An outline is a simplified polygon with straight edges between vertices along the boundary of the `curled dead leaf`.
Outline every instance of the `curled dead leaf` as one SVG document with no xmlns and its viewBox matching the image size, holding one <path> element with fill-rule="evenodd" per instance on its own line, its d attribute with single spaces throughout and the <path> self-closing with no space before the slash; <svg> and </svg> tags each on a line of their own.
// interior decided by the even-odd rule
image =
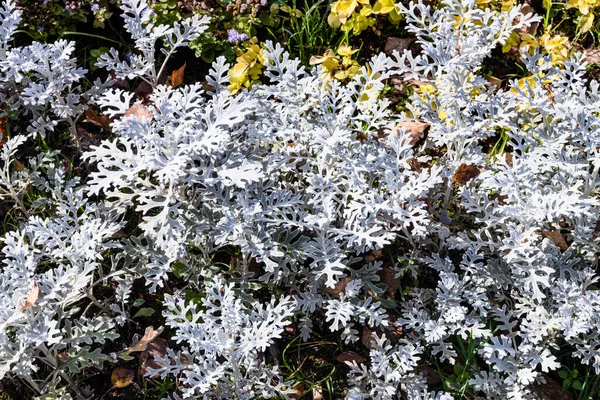
<svg viewBox="0 0 600 400">
<path fill-rule="evenodd" d="M 142 351 L 139 356 L 139 364 L 140 362 L 139 374 L 146 376 L 150 371 L 150 369 L 160 369 L 166 367 L 162 364 L 155 360 L 156 357 L 164 357 L 167 351 L 168 343 L 164 338 L 157 337 L 148 344 L 145 351 Z M 157 378 L 161 375 L 158 373 L 150 377 Z M 185 361 L 182 356 L 182 362 L 186 362 Z"/>
<path fill-rule="evenodd" d="M 296 392 L 287 396 L 290 398 L 295 399 L 299 399 L 304 396 L 305 388 L 304 384 L 300 382 L 299 382 L 292 387 L 293 390 L 296 390 Z"/>
<path fill-rule="evenodd" d="M 481 172 L 478 167 L 465 164 L 461 164 L 458 168 L 455 173 L 453 178 L 454 182 L 455 182 L 461 185 L 465 185 L 469 181 L 474 178 L 480 175 Z"/>
<path fill-rule="evenodd" d="M 566 241 L 563 235 L 559 232 L 554 230 L 555 231 L 543 231 L 542 233 L 542 237 L 551 239 L 558 248 L 563 252 L 567 250 L 569 246 Z"/>
<path fill-rule="evenodd" d="M 111 381 L 112 385 L 111 389 L 122 388 L 129 386 L 132 383 L 135 376 L 135 371 L 121 367 L 116 367 L 113 371 L 111 375 Z"/>
<path fill-rule="evenodd" d="M 184 62 L 183 66 L 178 69 L 173 71 L 171 75 L 171 86 L 174 88 L 182 84 L 184 79 L 184 72 L 186 67 L 186 63 Z"/>
<path fill-rule="evenodd" d="M 384 51 L 386 54 L 391 55 L 397 50 L 401 55 L 405 50 L 409 49 L 410 45 L 414 42 L 415 38 L 406 38 L 388 37 L 385 42 Z"/>
<path fill-rule="evenodd" d="M 377 275 L 380 277 L 380 281 L 386 285 L 386 293 L 393 299 L 398 289 L 398 283 L 395 276 L 395 272 L 391 267 L 385 266 L 381 270 L 377 271 Z"/>
<path fill-rule="evenodd" d="M 147 107 L 142 104 L 138 103 L 137 103 L 133 105 L 125 112 L 124 116 L 126 117 L 131 116 L 135 116 L 138 120 L 145 119 L 143 118 L 152 120 L 153 118 L 153 114 L 149 111 Z"/>
<path fill-rule="evenodd" d="M 396 134 L 399 134 L 404 127 L 411 138 L 409 144 L 413 146 L 421 139 L 431 124 L 423 122 L 417 121 L 406 121 L 398 124 L 393 129 Z"/>
<path fill-rule="evenodd" d="M 82 122 L 87 122 L 95 125 L 107 130 L 110 130 L 110 120 L 108 116 L 98 115 L 93 109 L 89 108 L 85 112 L 85 118 Z"/>
<path fill-rule="evenodd" d="M 585 55 L 584 61 L 590 64 L 599 64 L 600 62 L 600 48 L 594 48 L 596 49 L 591 49 L 586 52 Z"/>
<path fill-rule="evenodd" d="M 347 285 L 349 283 L 354 279 L 349 277 L 345 277 L 343 278 L 342 278 L 335 284 L 333 288 L 325 287 L 325 291 L 333 296 L 338 297 L 343 293 L 344 293 Z"/>
<path fill-rule="evenodd" d="M 146 327 L 144 335 L 139 342 L 129 348 L 126 352 L 128 353 L 145 351 L 148 345 L 160 335 L 165 328 L 161 326 L 156 330 L 153 329 L 153 327 Z"/>
<path fill-rule="evenodd" d="M 20 302 L 20 310 L 23 311 L 33 306 L 37 300 L 39 296 L 40 291 L 39 286 L 37 280 L 34 280 L 33 286 L 30 290 L 25 300 Z"/>
<path fill-rule="evenodd" d="M 334 358 L 339 362 L 345 364 L 348 362 L 364 363 L 367 362 L 367 359 L 352 351 L 345 351 Z"/>
</svg>

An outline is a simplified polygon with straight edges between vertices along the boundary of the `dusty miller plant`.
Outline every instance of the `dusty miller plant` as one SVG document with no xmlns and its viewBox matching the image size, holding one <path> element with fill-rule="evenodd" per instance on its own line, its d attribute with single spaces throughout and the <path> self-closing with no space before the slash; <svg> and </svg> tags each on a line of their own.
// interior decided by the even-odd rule
<svg viewBox="0 0 600 400">
<path fill-rule="evenodd" d="M 190 18 L 172 26 L 154 25 L 144 0 L 123 0 L 123 19 L 138 51 L 125 62 L 114 49 L 100 58 L 98 65 L 114 72 L 118 79 L 143 78 L 154 89 L 146 104 L 125 89 L 96 90 L 90 98 L 112 121 L 113 136 L 83 154 L 94 168 L 85 182 L 71 180 L 44 155 L 35 160 L 26 178 L 46 193 L 54 214 L 48 218 L 31 215 L 21 228 L 4 236 L 0 332 L 0 373 L 23 377 L 40 393 L 57 393 L 62 385 L 81 398 L 92 394 L 72 381 L 82 369 L 112 359 L 99 348 L 127 320 L 133 279 L 143 276 L 150 292 L 159 291 L 174 269 L 201 295 L 201 300 L 178 292 L 166 298 L 162 315 L 173 333 L 167 351 L 150 374 L 177 375 L 182 383 L 171 398 L 222 398 L 291 397 L 293 383 L 264 359 L 264 351 L 282 337 L 285 325 L 295 320 L 303 341 L 311 338 L 317 317 L 346 343 L 357 342 L 362 326 L 375 330 L 367 364 L 349 363 L 348 399 L 388 399 L 401 395 L 413 399 L 452 399 L 449 393 L 430 391 L 418 370 L 430 354 L 443 364 L 457 363 L 456 341 L 472 341 L 482 361 L 470 367 L 469 391 L 482 398 L 535 399 L 533 384 L 558 367 L 557 346 L 564 342 L 573 348 L 572 356 L 600 371 L 599 298 L 595 289 L 597 260 L 599 101 L 598 82 L 585 82 L 582 56 L 575 56 L 560 69 L 538 54 L 523 56 L 529 77 L 503 88 L 490 86 L 481 75 L 482 62 L 515 31 L 537 20 L 515 8 L 505 14 L 477 8 L 473 0 L 448 0 L 436 11 L 420 3 L 399 5 L 423 52 L 374 56 L 347 85 L 327 79 L 321 69 L 308 70 L 276 44 L 264 45 L 266 83 L 234 95 L 228 90 L 227 63 L 219 57 L 206 78 L 210 92 L 198 83 L 173 87 L 161 83 L 172 54 L 207 29 L 207 19 Z M 3 92 L 20 91 L 20 96 L 1 98 L 43 120 L 45 101 L 60 104 L 57 94 L 40 95 L 49 78 L 40 72 L 31 82 L 17 79 L 26 62 L 11 63 L 9 55 L 63 49 L 67 85 L 58 92 L 62 97 L 83 73 L 73 68 L 68 44 L 14 50 L 3 40 L 0 70 L 7 77 Z M 436 289 L 414 288 L 395 311 L 401 315 L 394 323 L 377 297 L 384 292 L 377 273 L 383 262 L 365 262 L 365 254 L 388 246 L 402 246 L 400 263 L 392 268 L 398 277 L 428 268 L 437 276 Z M 406 113 L 394 114 L 380 94 L 392 74 L 429 83 L 434 89 L 412 97 Z M 21 175 L 9 166 L 24 138 L 14 137 L 3 147 L 0 189 L 19 206 Z M 0 34 L 9 39 L 19 19 L 11 2 L 2 5 Z M 127 212 L 140 216 L 139 233 L 117 240 L 114 236 Z M 428 123 L 427 138 L 416 146 L 408 130 L 395 128 L 407 120 Z M 484 153 L 482 142 L 498 136 L 508 141 L 509 156 Z M 92 288 L 110 279 L 118 283 L 114 297 L 101 302 L 94 298 Z M 225 267 L 210 260 L 213 254 L 233 247 L 239 252 L 239 263 Z M 462 164 L 478 168 L 482 174 L 462 185 L 452 178 Z M 390 323 L 400 324 L 405 334 L 397 344 L 385 337 Z M 274 288 L 289 295 L 266 298 L 249 288 Z M 60 118 L 73 118 L 84 109 L 73 102 L 72 114 L 52 113 Z M 46 365 L 45 383 L 32 375 Z"/>
</svg>

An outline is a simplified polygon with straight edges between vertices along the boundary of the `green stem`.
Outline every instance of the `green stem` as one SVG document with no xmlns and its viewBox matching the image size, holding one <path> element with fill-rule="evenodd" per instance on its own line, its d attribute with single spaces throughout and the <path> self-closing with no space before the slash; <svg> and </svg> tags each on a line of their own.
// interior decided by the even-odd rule
<svg viewBox="0 0 600 400">
<path fill-rule="evenodd" d="M 65 35 L 84 36 L 98 39 L 110 42 L 120 45 L 122 45 L 122 43 L 118 41 L 102 36 L 99 35 L 82 32 L 76 32 L 68 31 L 61 34 Z"/>
</svg>

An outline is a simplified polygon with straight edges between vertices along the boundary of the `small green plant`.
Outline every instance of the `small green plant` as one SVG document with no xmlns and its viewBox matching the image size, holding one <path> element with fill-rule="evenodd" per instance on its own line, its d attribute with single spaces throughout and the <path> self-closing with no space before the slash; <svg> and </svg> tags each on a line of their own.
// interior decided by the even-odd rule
<svg viewBox="0 0 600 400">
<path fill-rule="evenodd" d="M 326 14 L 328 6 L 323 0 L 312 4 L 305 0 L 301 10 L 297 0 L 292 0 L 290 4 L 274 4 L 270 9 L 273 16 L 278 23 L 271 27 L 265 27 L 273 40 L 284 42 L 289 52 L 298 57 L 306 66 L 313 55 L 323 54 L 326 49 L 339 47 L 343 39 L 339 33 L 329 27 Z"/>
</svg>

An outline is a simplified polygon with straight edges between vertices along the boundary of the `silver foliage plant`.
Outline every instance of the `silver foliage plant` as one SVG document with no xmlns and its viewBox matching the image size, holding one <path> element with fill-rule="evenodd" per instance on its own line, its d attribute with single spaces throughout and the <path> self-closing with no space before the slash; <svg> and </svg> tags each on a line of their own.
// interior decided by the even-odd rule
<svg viewBox="0 0 600 400">
<path fill-rule="evenodd" d="M 174 269 L 202 292 L 201 302 L 178 293 L 166 297 L 162 314 L 172 333 L 167 351 L 150 375 L 179 375 L 181 384 L 171 398 L 224 398 L 291 397 L 294 383 L 264 360 L 264 351 L 282 336 L 285 326 L 295 320 L 302 340 L 309 340 L 316 317 L 348 344 L 358 341 L 360 326 L 374 330 L 368 364 L 349 363 L 348 399 L 390 399 L 401 393 L 411 399 L 453 399 L 449 393 L 431 392 L 417 367 L 431 354 L 444 364 L 457 362 L 456 341 L 472 341 L 481 361 L 472 366 L 469 387 L 483 399 L 534 399 L 533 385 L 557 367 L 557 346 L 566 343 L 574 349 L 572 356 L 600 371 L 600 297 L 592 286 L 597 280 L 598 163 L 600 101 L 597 82 L 584 80 L 585 64 L 577 54 L 560 69 L 540 54 L 522 55 L 531 78 L 500 90 L 481 77 L 483 61 L 515 31 L 538 20 L 517 7 L 505 14 L 477 8 L 474 0 L 448 0 L 435 12 L 420 2 L 399 6 L 423 51 L 419 54 L 375 55 L 348 84 L 326 79 L 320 69 L 308 70 L 276 44 L 266 43 L 266 82 L 233 96 L 228 89 L 227 63 L 219 57 L 206 78 L 210 92 L 199 83 L 172 87 L 160 83 L 168 61 L 177 49 L 202 34 L 210 21 L 194 17 L 170 26 L 153 24 L 145 0 L 122 0 L 123 19 L 138 51 L 125 62 L 114 49 L 99 58 L 98 66 L 114 71 L 117 78 L 144 80 L 154 88 L 147 106 L 125 89 L 98 89 L 87 97 L 112 118 L 113 139 L 105 140 L 82 155 L 94 168 L 85 182 L 68 180 L 47 154 L 34 161 L 26 178 L 47 193 L 46 203 L 56 210 L 51 218 L 32 217 L 3 238 L 3 265 L 0 276 L 0 376 L 19 376 L 45 397 L 90 396 L 90 389 L 78 387 L 73 377 L 84 368 L 114 359 L 100 348 L 129 317 L 132 280 L 143 275 L 151 293 L 159 289 Z M 82 109 L 71 85 L 84 75 L 71 61 L 72 44 L 64 42 L 12 50 L 9 40 L 19 22 L 19 14 L 10 0 L 0 8 L 0 94 L 22 86 L 21 96 L 0 99 L 35 115 L 32 129 L 49 120 L 39 107 L 69 98 L 73 107 L 53 111 L 55 117 L 76 119 Z M 364 255 L 387 246 L 404 246 L 394 271 L 398 277 L 429 268 L 438 276 L 436 289 L 415 288 L 396 310 L 405 335 L 395 344 L 384 336 L 391 321 L 383 305 L 372 298 L 385 290 L 379 281 L 380 261 L 365 263 Z M 434 90 L 411 98 L 408 112 L 395 115 L 380 94 L 391 74 L 432 84 Z M 3 147 L 0 193 L 16 202 L 24 187 L 10 165 L 24 139 L 18 135 Z M 50 77 L 34 64 L 34 52 L 54 52 L 63 64 L 51 73 L 67 86 L 50 94 Z M 210 256 L 226 248 L 237 248 L 242 257 L 233 274 L 221 274 Z M 485 154 L 481 141 L 503 134 L 512 148 L 511 159 Z M 139 235 L 118 240 L 115 236 L 127 211 L 140 214 Z M 409 131 L 395 127 L 410 120 L 430 124 L 425 142 L 415 147 Z M 99 303 L 91 289 L 110 278 L 119 284 L 114 297 Z M 451 179 L 462 164 L 476 166 L 483 172 L 463 186 Z M 275 288 L 291 295 L 260 301 L 256 288 Z M 43 381 L 35 375 L 42 365 L 54 371 Z M 566 239 L 566 250 L 553 239 L 560 231 Z M 337 296 L 329 290 L 349 278 Z M 445 149 L 434 159 L 426 149 Z M 164 54 L 159 67 L 156 54 L 159 49 Z"/>
</svg>

